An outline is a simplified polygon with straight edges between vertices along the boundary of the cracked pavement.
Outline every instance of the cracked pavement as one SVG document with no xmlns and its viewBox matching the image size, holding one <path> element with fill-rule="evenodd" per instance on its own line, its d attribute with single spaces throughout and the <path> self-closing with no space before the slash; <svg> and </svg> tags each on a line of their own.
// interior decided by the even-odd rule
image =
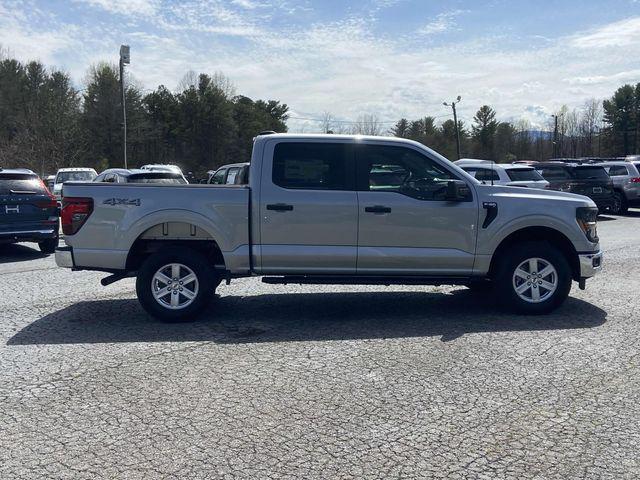
<svg viewBox="0 0 640 480">
<path fill-rule="evenodd" d="M 148 318 L 136 301 L 132 278 L 102 288 L 98 281 L 105 274 L 57 269 L 52 256 L 42 256 L 30 245 L 0 246 L 0 273 L 5 288 L 0 296 L 0 478 L 280 478 L 633 479 L 640 477 L 640 295 L 639 210 L 626 217 L 603 217 L 598 227 L 605 256 L 604 270 L 580 292 L 575 283 L 569 301 L 556 313 L 539 318 L 508 315 L 461 287 L 269 286 L 254 278 L 219 287 L 219 296 L 198 323 L 165 325 Z"/>
</svg>

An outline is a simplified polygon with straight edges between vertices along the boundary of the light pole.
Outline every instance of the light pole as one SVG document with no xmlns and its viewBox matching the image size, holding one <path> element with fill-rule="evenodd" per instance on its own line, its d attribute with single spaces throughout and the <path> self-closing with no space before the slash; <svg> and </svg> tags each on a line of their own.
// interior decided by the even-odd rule
<svg viewBox="0 0 640 480">
<path fill-rule="evenodd" d="M 120 82 L 122 101 L 123 127 L 123 141 L 124 163 L 124 168 L 128 169 L 127 158 L 127 134 L 126 113 L 125 94 L 124 71 L 124 65 L 130 64 L 130 47 L 127 45 L 121 45 L 120 50 L 119 70 L 120 76 Z"/>
<path fill-rule="evenodd" d="M 553 156 L 554 158 L 558 158 L 561 153 L 559 148 L 558 139 L 558 118 L 562 116 L 564 114 L 560 113 L 562 114 L 555 114 L 551 116 L 554 118 L 554 129 L 553 150 Z"/>
<path fill-rule="evenodd" d="M 456 143 L 457 157 L 458 161 L 461 157 L 460 146 L 460 141 L 458 124 L 457 119 L 456 104 L 460 102 L 462 96 L 458 96 L 456 100 L 450 103 L 444 102 L 443 105 L 448 107 L 452 107 L 454 117 L 454 121 L 456 138 Z"/>
</svg>

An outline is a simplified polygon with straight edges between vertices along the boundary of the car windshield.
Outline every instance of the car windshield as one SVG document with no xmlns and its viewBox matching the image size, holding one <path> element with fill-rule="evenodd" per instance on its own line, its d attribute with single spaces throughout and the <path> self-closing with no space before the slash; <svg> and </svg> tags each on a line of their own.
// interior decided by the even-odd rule
<svg viewBox="0 0 640 480">
<path fill-rule="evenodd" d="M 89 171 L 70 171 L 66 172 L 59 172 L 56 177 L 55 183 L 63 183 L 69 181 L 92 181 L 96 176 L 95 172 Z"/>
<path fill-rule="evenodd" d="M 573 169 L 573 174 L 574 178 L 582 180 L 607 180 L 610 178 L 606 171 L 603 167 L 595 166 L 584 166 L 582 167 L 577 167 Z"/>
<path fill-rule="evenodd" d="M 149 173 L 133 174 L 128 177 L 128 183 L 143 183 L 166 184 L 187 184 L 186 180 L 180 175 L 172 173 L 154 172 L 156 173 L 148 172 Z"/>
<path fill-rule="evenodd" d="M 541 181 L 545 179 L 533 168 L 528 169 L 522 168 L 514 168 L 512 169 L 506 169 L 507 174 L 512 181 Z"/>
<path fill-rule="evenodd" d="M 45 194 L 46 192 L 45 187 L 36 175 L 30 174 L 4 174 L 0 176 L 0 195 L 23 194 Z"/>
</svg>

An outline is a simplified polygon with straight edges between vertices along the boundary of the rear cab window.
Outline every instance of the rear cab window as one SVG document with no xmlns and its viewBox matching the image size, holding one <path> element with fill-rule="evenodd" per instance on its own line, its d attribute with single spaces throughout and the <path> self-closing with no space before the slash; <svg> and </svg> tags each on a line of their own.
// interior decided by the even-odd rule
<svg viewBox="0 0 640 480">
<path fill-rule="evenodd" d="M 235 184 L 240 168 L 238 167 L 231 167 L 233 168 L 229 168 L 226 179 L 226 184 Z"/>
<path fill-rule="evenodd" d="M 165 172 L 146 172 L 148 173 L 134 174 L 130 175 L 127 180 L 128 183 L 142 183 L 165 184 L 185 184 L 187 183 L 181 175 Z"/>
</svg>

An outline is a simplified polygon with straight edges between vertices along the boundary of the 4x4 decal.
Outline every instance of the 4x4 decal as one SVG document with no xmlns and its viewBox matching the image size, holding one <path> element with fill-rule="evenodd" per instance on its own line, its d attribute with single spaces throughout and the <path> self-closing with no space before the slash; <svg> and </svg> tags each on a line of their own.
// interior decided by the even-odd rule
<svg viewBox="0 0 640 480">
<path fill-rule="evenodd" d="M 139 198 L 137 199 L 115 198 L 111 198 L 103 201 L 103 204 L 115 206 L 116 205 L 125 205 L 140 206 L 141 202 Z"/>
</svg>

